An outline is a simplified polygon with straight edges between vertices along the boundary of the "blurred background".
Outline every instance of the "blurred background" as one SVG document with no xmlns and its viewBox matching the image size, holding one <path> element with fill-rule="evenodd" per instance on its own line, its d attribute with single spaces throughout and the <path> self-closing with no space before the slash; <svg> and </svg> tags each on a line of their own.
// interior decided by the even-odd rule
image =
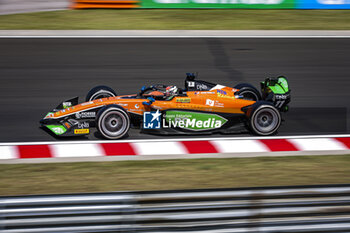
<svg viewBox="0 0 350 233">
<path fill-rule="evenodd" d="M 290 136 L 307 137 L 309 141 L 320 136 L 344 135 L 345 147 L 350 129 L 349 107 L 350 67 L 350 2 L 344 0 L 105 0 L 0 0 L 0 158 L 14 145 L 26 143 L 33 144 L 62 143 L 68 142 L 52 137 L 39 128 L 39 120 L 60 102 L 74 96 L 84 97 L 90 88 L 100 84 L 111 86 L 120 94 L 137 93 L 142 86 L 160 83 L 183 86 L 186 72 L 199 72 L 199 79 L 230 86 L 240 83 L 250 83 L 259 88 L 259 82 L 268 77 L 287 76 L 292 92 L 291 107 L 278 134 L 282 139 Z M 117 161 L 84 162 L 78 159 L 74 162 L 57 163 L 49 159 L 37 161 L 0 160 L 0 232 L 265 232 L 350 232 L 349 215 L 350 192 L 349 187 L 350 161 L 347 149 L 336 154 L 322 150 L 285 157 L 283 153 L 248 156 L 241 154 L 235 158 L 213 158 L 137 161 Z M 142 134 L 133 128 L 126 139 L 139 141 L 165 139 L 160 136 Z M 240 137 L 250 139 L 252 135 L 248 133 L 216 136 L 221 138 Z M 201 139 L 209 135 L 195 137 L 173 136 L 168 139 Z M 191 33 L 211 35 L 185 38 L 180 37 Z M 100 140 L 92 134 L 78 141 Z M 102 36 L 123 33 L 124 38 Z M 238 38 L 240 33 L 253 35 L 257 33 L 262 36 L 245 36 Z M 333 36 L 304 36 L 320 33 Z M 174 36 L 154 36 L 163 34 L 170 33 Z M 224 36 L 235 32 L 236 37 Z M 279 36 L 265 36 L 272 32 Z M 35 194 L 43 196 L 27 196 Z"/>
</svg>

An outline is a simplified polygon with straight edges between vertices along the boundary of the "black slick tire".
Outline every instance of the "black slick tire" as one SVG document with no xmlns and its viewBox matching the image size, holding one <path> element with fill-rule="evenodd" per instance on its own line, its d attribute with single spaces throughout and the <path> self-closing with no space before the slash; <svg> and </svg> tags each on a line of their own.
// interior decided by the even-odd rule
<svg viewBox="0 0 350 233">
<path fill-rule="evenodd" d="M 239 89 L 239 91 L 234 94 L 237 94 L 243 96 L 243 99 L 256 101 L 261 100 L 261 95 L 259 91 L 252 85 L 247 83 L 243 83 L 239 84 L 234 87 L 235 89 Z"/>
<path fill-rule="evenodd" d="M 109 97 L 112 97 L 117 96 L 116 92 L 111 88 L 107 86 L 100 85 L 93 88 L 87 93 L 85 100 L 86 102 L 91 101 L 97 99 Z"/>
<path fill-rule="evenodd" d="M 271 134 L 277 133 L 276 132 L 280 126 L 282 121 L 280 112 L 272 105 L 266 104 L 260 104 L 262 105 L 257 105 L 253 110 L 249 120 L 249 124 L 250 128 L 254 134 L 264 136 L 273 135 Z"/>
<path fill-rule="evenodd" d="M 97 114 L 96 121 L 96 126 L 99 133 L 104 137 L 108 139 L 117 139 L 121 138 L 125 135 L 126 135 L 129 130 L 130 126 L 130 119 L 128 114 L 125 109 L 120 106 L 116 105 L 108 105 L 99 110 Z"/>
</svg>

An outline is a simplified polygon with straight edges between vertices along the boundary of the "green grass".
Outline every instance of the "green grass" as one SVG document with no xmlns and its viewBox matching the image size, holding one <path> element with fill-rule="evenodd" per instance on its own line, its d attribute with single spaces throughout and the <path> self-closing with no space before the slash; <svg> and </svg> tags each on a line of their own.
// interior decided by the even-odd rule
<svg viewBox="0 0 350 233">
<path fill-rule="evenodd" d="M 234 187 L 271 186 L 278 185 L 300 185 L 323 184 L 350 183 L 350 155 L 337 155 L 333 156 L 272 157 L 252 158 L 206 159 L 137 161 L 66 163 L 36 164 L 0 165 L 0 195 L 42 194 L 51 193 L 94 192 L 130 190 L 155 190 L 180 189 Z"/>
<path fill-rule="evenodd" d="M 131 30 L 141 29 L 148 30 L 152 29 L 155 30 L 214 30 L 252 30 L 256 29 L 271 30 L 343 30 L 350 30 L 350 10 L 253 10 L 231 9 L 220 10 L 208 9 L 169 9 L 165 10 L 161 9 L 139 9 L 135 10 L 71 10 L 47 12 L 7 15 L 0 16 L 0 29 L 95 29 L 118 30 L 122 29 Z"/>
</svg>

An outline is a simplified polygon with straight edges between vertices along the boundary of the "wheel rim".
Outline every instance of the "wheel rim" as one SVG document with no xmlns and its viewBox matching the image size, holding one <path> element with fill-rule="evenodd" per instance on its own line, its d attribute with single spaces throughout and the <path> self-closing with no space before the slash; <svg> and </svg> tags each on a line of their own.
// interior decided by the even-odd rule
<svg viewBox="0 0 350 233">
<path fill-rule="evenodd" d="M 258 100 L 258 96 L 253 92 L 248 90 L 244 91 L 243 91 L 238 94 L 244 97 L 243 98 L 243 99 L 248 100 L 256 101 Z"/>
<path fill-rule="evenodd" d="M 254 122 L 255 128 L 259 131 L 263 133 L 268 133 L 273 131 L 274 130 L 275 130 L 279 123 L 279 120 L 278 113 L 277 113 L 272 109 L 268 108 L 260 110 L 256 113 L 256 117 L 254 118 Z"/>
<path fill-rule="evenodd" d="M 125 131 L 127 127 L 127 120 L 124 114 L 118 111 L 111 111 L 106 113 L 103 117 L 101 121 L 101 128 L 102 130 L 107 136 L 112 137 L 116 137 L 123 134 Z"/>
</svg>

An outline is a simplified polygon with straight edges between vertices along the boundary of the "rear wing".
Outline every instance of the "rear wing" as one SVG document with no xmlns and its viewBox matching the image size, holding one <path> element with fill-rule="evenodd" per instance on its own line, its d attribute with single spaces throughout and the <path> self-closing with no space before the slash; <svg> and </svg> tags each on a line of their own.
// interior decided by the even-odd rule
<svg viewBox="0 0 350 233">
<path fill-rule="evenodd" d="M 291 92 L 287 78 L 283 76 L 281 76 L 277 78 L 266 78 L 265 81 L 261 82 L 261 86 L 262 98 L 264 100 L 273 102 L 276 108 L 277 108 L 281 111 L 288 111 L 288 105 L 291 100 L 291 97 L 290 92 Z"/>
</svg>

